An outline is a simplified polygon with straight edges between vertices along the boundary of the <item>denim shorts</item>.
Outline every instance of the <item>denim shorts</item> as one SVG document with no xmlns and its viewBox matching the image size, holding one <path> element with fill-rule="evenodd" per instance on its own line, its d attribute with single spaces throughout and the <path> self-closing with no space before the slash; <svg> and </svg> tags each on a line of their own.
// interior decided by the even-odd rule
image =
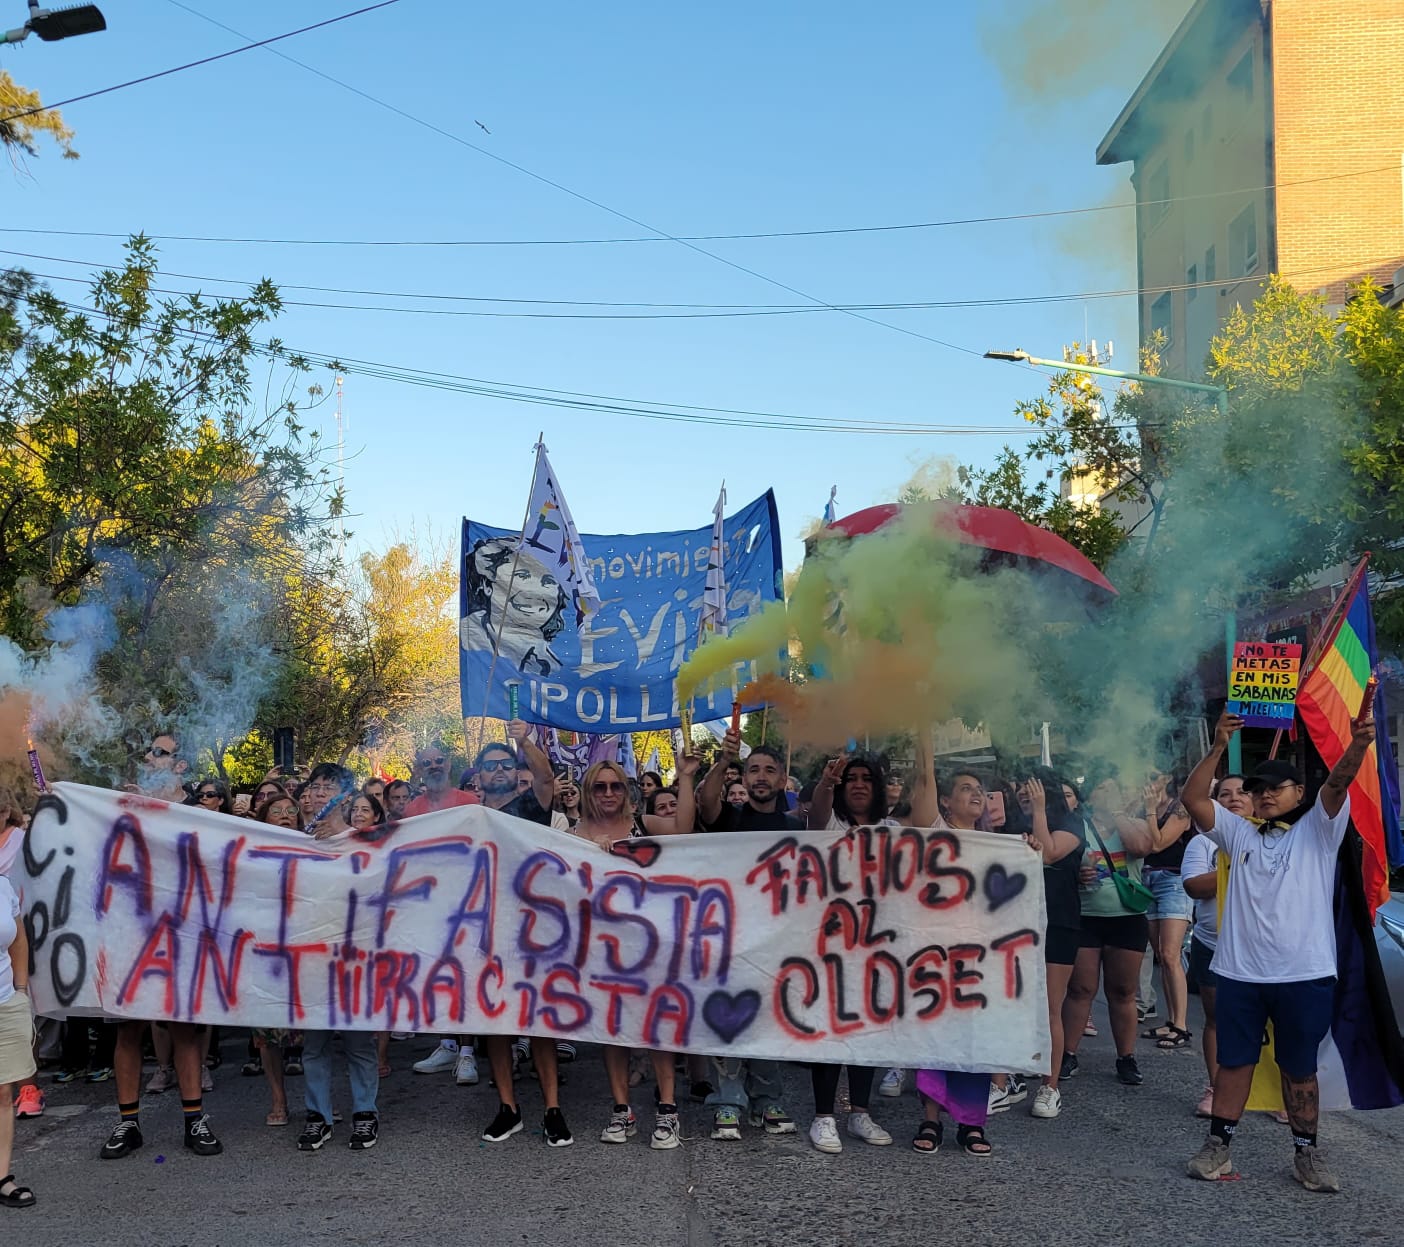
<svg viewBox="0 0 1404 1247">
<path fill-rule="evenodd" d="M 1217 976 L 1216 1005 L 1219 1063 L 1230 1068 L 1257 1065 L 1265 1041 L 1267 1021 L 1273 1022 L 1274 1057 L 1281 1070 L 1291 1078 L 1304 1079 L 1317 1072 L 1318 1051 L 1331 1025 L 1336 979 L 1332 977 L 1293 982 L 1259 983 L 1231 979 L 1221 974 Z"/>
<path fill-rule="evenodd" d="M 1172 919 L 1192 921 L 1194 916 L 1194 902 L 1184 890 L 1181 875 L 1176 872 L 1147 867 L 1143 872 L 1143 881 L 1155 895 L 1146 913 L 1147 920 Z"/>
</svg>

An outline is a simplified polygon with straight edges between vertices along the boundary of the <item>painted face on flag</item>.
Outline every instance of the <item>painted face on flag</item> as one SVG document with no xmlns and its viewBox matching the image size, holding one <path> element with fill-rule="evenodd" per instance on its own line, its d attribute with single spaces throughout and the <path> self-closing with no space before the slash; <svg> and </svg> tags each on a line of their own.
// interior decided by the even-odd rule
<svg viewBox="0 0 1404 1247">
<path fill-rule="evenodd" d="M 468 571 L 468 611 L 461 624 L 461 643 L 466 650 L 496 650 L 517 669 L 536 675 L 547 676 L 560 664 L 549 644 L 564 628 L 567 597 L 556 574 L 527 549 L 519 550 L 516 538 L 493 538 L 480 542 L 470 553 Z"/>
</svg>

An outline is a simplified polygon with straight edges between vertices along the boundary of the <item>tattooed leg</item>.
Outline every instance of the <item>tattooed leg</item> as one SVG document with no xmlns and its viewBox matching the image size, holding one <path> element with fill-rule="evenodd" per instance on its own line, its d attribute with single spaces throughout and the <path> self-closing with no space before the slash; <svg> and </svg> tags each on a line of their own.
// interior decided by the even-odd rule
<svg viewBox="0 0 1404 1247">
<path fill-rule="evenodd" d="M 1319 1119 L 1319 1093 L 1318 1080 L 1315 1074 L 1303 1079 L 1293 1079 L 1284 1071 L 1281 1077 L 1284 1104 L 1294 1136 L 1300 1139 L 1315 1141 Z"/>
</svg>

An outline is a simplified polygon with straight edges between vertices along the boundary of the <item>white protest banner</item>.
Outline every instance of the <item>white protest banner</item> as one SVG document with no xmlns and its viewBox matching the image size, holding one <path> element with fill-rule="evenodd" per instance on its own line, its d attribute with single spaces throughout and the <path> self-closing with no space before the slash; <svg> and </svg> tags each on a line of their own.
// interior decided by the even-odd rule
<svg viewBox="0 0 1404 1247">
<path fill-rule="evenodd" d="M 576 837 L 474 806 L 425 815 L 341 841 L 319 841 L 260 823 L 79 785 L 61 784 L 40 803 L 12 878 L 21 891 L 34 959 L 33 996 L 41 1013 L 192 1021 L 219 1025 L 555 1036 L 591 1042 L 717 1054 L 976 1071 L 1046 1072 L 1049 1056 L 1043 951 L 1045 913 L 1040 860 L 1019 837 L 879 827 L 843 832 L 752 832 L 625 840 L 608 853 Z"/>
</svg>

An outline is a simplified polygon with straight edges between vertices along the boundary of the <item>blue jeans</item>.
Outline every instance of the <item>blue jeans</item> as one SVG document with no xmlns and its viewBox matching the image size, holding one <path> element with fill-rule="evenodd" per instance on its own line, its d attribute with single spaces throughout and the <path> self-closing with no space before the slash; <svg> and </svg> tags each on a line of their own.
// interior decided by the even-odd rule
<svg viewBox="0 0 1404 1247">
<path fill-rule="evenodd" d="M 718 1082 L 717 1089 L 706 1098 L 705 1103 L 709 1108 L 734 1107 L 742 1115 L 750 1111 L 760 1115 L 769 1105 L 780 1103 L 781 1083 L 780 1063 L 776 1061 L 711 1057 L 711 1063 Z"/>
<path fill-rule="evenodd" d="M 342 1031 L 344 1051 L 351 1089 L 353 1113 L 375 1113 L 379 1081 L 377 1047 L 375 1033 L 366 1031 Z M 331 1098 L 332 1079 L 333 1031 L 309 1031 L 305 1033 L 303 1051 L 305 1104 L 307 1112 L 318 1114 L 329 1124 L 333 1118 Z"/>
</svg>

